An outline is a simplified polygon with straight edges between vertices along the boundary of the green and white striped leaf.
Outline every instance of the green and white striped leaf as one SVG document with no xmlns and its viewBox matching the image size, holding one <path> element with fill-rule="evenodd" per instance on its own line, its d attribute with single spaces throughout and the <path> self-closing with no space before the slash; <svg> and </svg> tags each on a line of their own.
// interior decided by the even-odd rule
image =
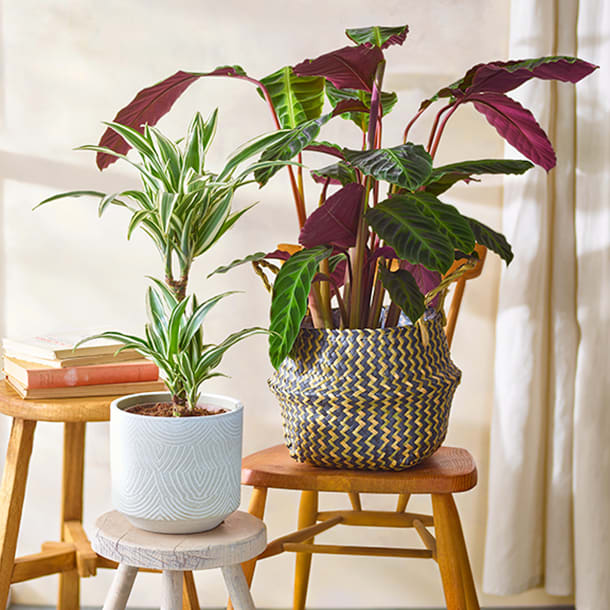
<svg viewBox="0 0 610 610">
<path fill-rule="evenodd" d="M 331 254 L 332 248 L 325 246 L 316 247 L 299 251 L 292 256 L 284 263 L 275 279 L 273 290 L 270 317 L 269 353 L 272 365 L 277 368 L 289 353 L 296 338 L 307 309 L 308 297 L 313 279 L 318 269 L 319 263 Z"/>
<path fill-rule="evenodd" d="M 432 159 L 423 146 L 409 143 L 395 147 L 375 150 L 359 151 L 347 149 L 343 149 L 347 161 L 354 167 L 378 180 L 384 181 L 412 191 L 425 184 L 432 172 Z"/>
</svg>

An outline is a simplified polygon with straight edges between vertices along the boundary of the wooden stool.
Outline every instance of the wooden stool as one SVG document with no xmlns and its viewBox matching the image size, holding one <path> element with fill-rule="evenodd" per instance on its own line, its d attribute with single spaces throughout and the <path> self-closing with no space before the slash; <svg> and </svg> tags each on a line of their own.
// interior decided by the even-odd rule
<svg viewBox="0 0 610 610">
<path fill-rule="evenodd" d="M 119 562 L 118 570 L 102 610 L 124 610 L 139 567 L 163 571 L 163 586 L 161 610 L 179 610 L 182 606 L 182 588 L 183 572 L 221 567 L 228 591 L 238 610 L 254 610 L 252 599 L 240 563 L 248 560 L 259 554 L 266 547 L 266 529 L 262 521 L 247 513 L 239 511 L 232 514 L 218 528 L 197 534 L 161 534 L 144 531 L 133 526 L 124 515 L 116 511 L 103 514 L 96 522 L 97 529 L 91 545 L 101 556 Z"/>
<path fill-rule="evenodd" d="M 92 548 L 82 525 L 85 434 L 87 422 L 109 421 L 109 404 L 116 397 L 96 397 L 72 399 L 38 400 L 24 400 L 4 381 L 0 381 L 0 412 L 13 418 L 0 491 L 0 608 L 5 608 L 11 584 L 25 581 L 53 574 L 59 574 L 58 610 L 77 610 L 80 605 L 80 578 L 95 576 L 97 568 L 115 568 L 116 564 L 98 556 Z M 38 421 L 64 423 L 63 465 L 59 542 L 43 542 L 41 552 L 17 558 L 15 556 L 35 428 Z M 185 610 L 200 610 L 192 574 L 184 572 Z"/>
<path fill-rule="evenodd" d="M 256 558 L 242 565 L 247 582 L 251 583 L 256 561 L 288 551 L 297 553 L 293 605 L 293 610 L 304 610 L 312 556 L 313 553 L 435 559 L 439 567 L 448 610 L 480 610 L 459 517 L 452 494 L 469 490 L 475 486 L 477 481 L 476 465 L 471 455 L 465 449 L 442 447 L 432 456 L 417 466 L 400 472 L 382 472 L 320 468 L 295 462 L 283 444 L 250 455 L 243 460 L 242 483 L 254 487 L 249 508 L 250 513 L 263 519 L 268 488 L 301 490 L 297 530 L 270 542 L 263 553 Z M 314 537 L 337 525 L 392 527 L 415 528 L 425 548 L 397 548 L 314 544 Z M 392 511 L 363 510 L 359 493 L 398 494 L 397 508 Z M 349 494 L 352 510 L 318 511 L 318 492 L 345 492 Z M 430 494 L 432 502 L 432 515 L 405 512 L 411 494 Z M 427 527 L 435 527 L 434 537 Z"/>
</svg>

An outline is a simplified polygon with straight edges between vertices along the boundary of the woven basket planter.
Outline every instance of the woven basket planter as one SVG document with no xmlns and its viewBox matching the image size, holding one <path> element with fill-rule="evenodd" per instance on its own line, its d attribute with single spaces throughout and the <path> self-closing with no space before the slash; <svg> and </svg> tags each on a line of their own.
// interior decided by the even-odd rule
<svg viewBox="0 0 610 610">
<path fill-rule="evenodd" d="M 298 461 L 324 467 L 379 470 L 401 470 L 419 463 L 438 449 L 446 436 L 451 401 L 462 374 L 452 362 L 439 317 L 423 322 L 423 330 L 416 325 L 384 329 L 332 330 L 302 329 L 291 353 L 268 383 L 281 405 L 285 441 L 292 457 Z"/>
</svg>

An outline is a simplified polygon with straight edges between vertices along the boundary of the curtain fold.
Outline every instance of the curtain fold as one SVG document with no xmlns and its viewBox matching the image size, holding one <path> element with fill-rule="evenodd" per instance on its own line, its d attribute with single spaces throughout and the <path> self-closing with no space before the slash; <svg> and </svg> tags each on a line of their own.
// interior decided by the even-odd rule
<svg viewBox="0 0 610 610">
<path fill-rule="evenodd" d="M 515 260 L 502 276 L 496 332 L 495 395 L 491 442 L 488 518 L 483 589 L 490 594 L 506 595 L 543 585 L 550 595 L 576 595 L 577 610 L 610 609 L 610 395 L 608 366 L 610 251 L 609 183 L 610 171 L 610 87 L 604 70 L 610 70 L 610 24 L 608 6 L 601 0 L 576 1 L 512 0 L 511 11 L 510 58 L 557 54 L 577 55 L 603 68 L 575 86 L 542 82 L 529 84 L 514 96 L 534 112 L 554 143 L 559 162 L 550 175 L 534 169 L 524 179 L 506 179 L 502 229 L 514 246 Z"/>
</svg>

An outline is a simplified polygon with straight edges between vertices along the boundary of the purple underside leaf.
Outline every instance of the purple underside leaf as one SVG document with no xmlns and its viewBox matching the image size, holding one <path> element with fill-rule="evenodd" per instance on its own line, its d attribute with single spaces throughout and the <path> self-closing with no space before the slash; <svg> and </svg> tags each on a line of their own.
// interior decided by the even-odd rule
<svg viewBox="0 0 610 610">
<path fill-rule="evenodd" d="M 458 103 L 472 102 L 476 110 L 482 113 L 488 121 L 506 141 L 533 162 L 548 171 L 556 165 L 556 157 L 552 146 L 547 136 L 530 111 L 526 109 L 516 101 L 501 93 L 490 92 L 488 93 L 470 93 L 463 96 L 458 96 Z"/>
<path fill-rule="evenodd" d="M 207 73 L 195 73 L 180 71 L 152 86 L 141 90 L 130 103 L 118 112 L 113 122 L 128 126 L 142 133 L 144 124 L 153 126 L 169 111 L 175 102 L 190 85 L 203 76 L 225 76 L 243 78 L 247 76 L 239 66 L 224 66 Z M 120 154 L 126 154 L 131 147 L 120 135 L 108 127 L 100 139 L 99 146 L 111 149 Z M 117 160 L 115 156 L 104 153 L 97 153 L 96 162 L 99 169 L 103 170 Z"/>
<path fill-rule="evenodd" d="M 335 117 L 344 113 L 351 112 L 362 112 L 369 113 L 369 108 L 364 103 L 358 100 L 343 100 L 338 103 L 335 107 L 332 113 L 332 117 Z"/>
<path fill-rule="evenodd" d="M 291 255 L 289 252 L 278 249 L 276 249 L 276 250 L 267 254 L 266 253 L 265 259 L 273 259 L 285 261 L 289 259 Z"/>
<path fill-rule="evenodd" d="M 308 218 L 299 235 L 299 242 L 307 248 L 311 248 L 320 245 L 334 245 L 344 249 L 355 246 L 356 240 L 356 235 L 364 188 L 359 184 L 348 184 L 327 199 L 325 203 L 314 211 Z"/>
<path fill-rule="evenodd" d="M 383 59 L 383 52 L 377 47 L 368 47 L 364 45 L 348 46 L 320 56 L 312 60 L 306 60 L 293 67 L 295 73 L 299 76 L 323 76 L 337 87 L 371 91 L 377 66 Z"/>
<path fill-rule="evenodd" d="M 474 71 L 471 82 L 465 92 L 494 92 L 503 93 L 513 90 L 525 82 L 533 78 L 545 80 L 558 80 L 564 82 L 576 83 L 594 71 L 598 66 L 577 58 L 565 57 L 546 57 L 542 58 L 510 61 L 506 62 L 497 61 L 476 66 L 468 72 Z"/>
<path fill-rule="evenodd" d="M 326 144 L 321 142 L 317 142 L 309 145 L 304 149 L 305 151 L 316 152 L 324 153 L 338 158 L 344 160 L 345 156 L 341 149 L 335 145 Z"/>
</svg>

